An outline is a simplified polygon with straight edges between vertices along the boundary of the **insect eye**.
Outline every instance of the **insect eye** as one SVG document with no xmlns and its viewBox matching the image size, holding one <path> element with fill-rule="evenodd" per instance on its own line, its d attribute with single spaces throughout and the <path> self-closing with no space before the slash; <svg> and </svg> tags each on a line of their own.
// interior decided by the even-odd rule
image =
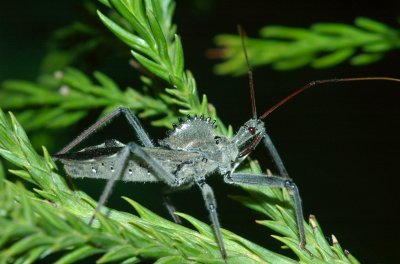
<svg viewBox="0 0 400 264">
<path fill-rule="evenodd" d="M 248 130 L 253 136 L 256 132 L 256 128 L 254 127 L 248 127 Z"/>
<path fill-rule="evenodd" d="M 218 145 L 220 142 L 220 137 L 219 136 L 215 136 L 214 139 L 215 139 L 215 143 Z"/>
</svg>

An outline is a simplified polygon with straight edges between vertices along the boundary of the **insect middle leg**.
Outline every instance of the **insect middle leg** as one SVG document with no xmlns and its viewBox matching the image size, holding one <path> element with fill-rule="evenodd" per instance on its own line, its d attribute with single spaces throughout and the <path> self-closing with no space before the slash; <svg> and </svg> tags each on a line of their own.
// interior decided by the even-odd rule
<svg viewBox="0 0 400 264">
<path fill-rule="evenodd" d="M 207 183 L 205 183 L 204 179 L 201 179 L 196 181 L 196 183 L 200 188 L 201 191 L 211 220 L 221 253 L 223 259 L 226 260 L 227 256 L 223 241 L 221 232 L 220 227 L 220 225 L 216 209 L 217 209 L 217 206 L 213 190 L 212 189 Z"/>
<path fill-rule="evenodd" d="M 300 248 L 305 249 L 306 242 L 304 226 L 303 219 L 303 213 L 299 191 L 297 185 L 292 181 L 288 179 L 282 177 L 272 176 L 257 174 L 237 173 L 233 173 L 224 177 L 225 182 L 232 184 L 236 184 L 240 185 L 244 184 L 253 185 L 262 185 L 272 187 L 282 188 L 286 188 L 292 196 L 294 201 L 296 219 L 298 227 L 299 237 L 300 242 L 299 244 Z"/>
<path fill-rule="evenodd" d="M 129 161 L 132 156 L 141 161 L 153 174 L 157 178 L 171 187 L 178 187 L 182 184 L 177 177 L 176 177 L 170 172 L 164 169 L 161 164 L 150 156 L 143 150 L 141 146 L 133 142 L 129 142 L 118 154 L 115 169 L 111 177 L 108 181 L 103 191 L 96 208 L 95 212 L 97 212 L 103 207 L 111 193 L 114 186 L 117 180 L 120 179 L 124 172 Z M 94 217 L 92 217 L 89 224 L 93 223 Z"/>
<path fill-rule="evenodd" d="M 115 170 L 112 175 L 110 179 L 109 178 L 107 182 L 97 204 L 94 214 L 92 216 L 89 221 L 89 225 L 92 225 L 93 222 L 95 217 L 95 214 L 100 211 L 100 209 L 104 206 L 111 194 L 114 186 L 117 180 L 120 179 L 128 163 L 130 156 L 130 151 L 129 147 L 124 147 L 118 154 L 117 156 L 117 160 L 115 164 Z"/>
</svg>

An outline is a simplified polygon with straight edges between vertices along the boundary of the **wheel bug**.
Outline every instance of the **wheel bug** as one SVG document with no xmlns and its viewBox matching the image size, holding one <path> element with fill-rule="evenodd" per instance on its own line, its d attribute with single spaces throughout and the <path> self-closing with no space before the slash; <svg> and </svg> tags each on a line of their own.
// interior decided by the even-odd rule
<svg viewBox="0 0 400 264">
<path fill-rule="evenodd" d="M 138 119 L 128 108 L 120 107 L 104 117 L 92 125 L 56 154 L 52 156 L 55 160 L 59 160 L 64 166 L 66 173 L 73 178 L 85 178 L 108 179 L 107 183 L 100 197 L 95 211 L 98 212 L 105 204 L 112 191 L 114 185 L 117 180 L 133 182 L 162 182 L 168 186 L 164 193 L 164 202 L 174 221 L 180 223 L 179 217 L 174 214 L 175 210 L 168 195 L 173 192 L 184 190 L 196 185 L 200 189 L 214 229 L 220 251 L 223 259 L 227 258 L 216 210 L 217 206 L 213 190 L 206 182 L 206 178 L 213 173 L 217 172 L 224 177 L 225 183 L 240 185 L 259 185 L 287 189 L 294 199 L 295 213 L 298 228 L 300 248 L 305 249 L 306 241 L 303 220 L 303 213 L 299 191 L 297 186 L 290 177 L 275 147 L 265 129 L 264 122 L 270 113 L 300 93 L 319 84 L 342 82 L 370 80 L 386 80 L 399 82 L 399 79 L 383 77 L 351 78 L 320 80 L 311 82 L 288 96 L 258 117 L 256 109 L 252 71 L 249 65 L 247 52 L 244 46 L 244 39 L 241 33 L 245 57 L 248 69 L 252 110 L 252 118 L 245 122 L 231 139 L 217 134 L 215 130 L 215 122 L 203 116 L 189 116 L 185 119 L 179 119 L 179 124 L 174 126 L 173 130 L 169 131 L 167 137 L 158 141 L 156 145 L 148 135 Z M 116 140 L 109 140 L 99 145 L 88 147 L 76 152 L 70 152 L 76 146 L 105 126 L 121 114 L 125 117 L 141 144 L 131 142 L 124 144 Z M 262 141 L 269 152 L 278 170 L 278 175 L 268 175 L 248 173 L 235 173 L 236 169 L 257 146 Z M 93 222 L 95 215 L 94 213 L 89 223 Z"/>
</svg>

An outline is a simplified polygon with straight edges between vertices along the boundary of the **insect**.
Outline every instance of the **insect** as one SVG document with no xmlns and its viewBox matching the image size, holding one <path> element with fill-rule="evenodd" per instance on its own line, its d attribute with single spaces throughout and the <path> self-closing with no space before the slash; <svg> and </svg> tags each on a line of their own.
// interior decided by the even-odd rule
<svg viewBox="0 0 400 264">
<path fill-rule="evenodd" d="M 105 204 L 112 191 L 113 186 L 117 180 L 133 182 L 163 182 L 167 187 L 164 192 L 164 199 L 167 209 L 176 223 L 180 223 L 180 218 L 174 214 L 175 209 L 169 198 L 170 193 L 187 189 L 195 185 L 200 189 L 213 226 L 222 257 L 225 261 L 227 257 L 222 237 L 217 212 L 217 205 L 213 190 L 206 182 L 208 176 L 217 173 L 223 176 L 225 182 L 229 184 L 242 185 L 260 185 L 287 189 L 293 198 L 299 236 L 299 246 L 304 250 L 306 245 L 301 200 L 298 188 L 289 175 L 278 153 L 265 129 L 264 121 L 271 112 L 300 93 L 318 84 L 353 81 L 370 80 L 381 80 L 400 81 L 394 78 L 378 77 L 336 79 L 323 80 L 311 82 L 282 100 L 259 117 L 257 115 L 251 70 L 249 66 L 250 91 L 253 116 L 240 127 L 236 134 L 231 138 L 220 135 L 215 131 L 215 122 L 203 116 L 189 116 L 185 119 L 180 119 L 178 125 L 168 132 L 167 136 L 156 143 L 150 138 L 138 119 L 128 108 L 120 107 L 104 117 L 85 130 L 53 157 L 64 165 L 66 173 L 73 178 L 86 178 L 107 179 L 107 183 L 99 199 L 96 212 Z M 108 140 L 102 144 L 85 148 L 79 151 L 71 151 L 76 146 L 105 126 L 120 115 L 124 116 L 138 138 L 139 143 L 131 142 L 125 144 L 115 140 Z M 237 168 L 261 141 L 269 152 L 278 170 L 278 174 L 273 176 L 269 175 L 236 172 Z M 247 52 L 244 48 L 245 59 L 248 64 Z M 94 214 L 90 221 L 91 224 L 94 219 Z"/>
<path fill-rule="evenodd" d="M 243 125 L 235 136 L 230 139 L 215 132 L 215 124 L 208 118 L 193 116 L 181 121 L 177 127 L 155 145 L 141 126 L 138 119 L 126 108 L 119 108 L 90 127 L 53 157 L 63 163 L 66 173 L 73 178 L 87 178 L 108 179 L 107 184 L 98 202 L 97 211 L 104 205 L 116 180 L 135 182 L 163 182 L 169 187 L 165 194 L 186 189 L 196 185 L 200 188 L 216 234 L 222 257 L 226 260 L 226 254 L 221 234 L 217 211 L 217 206 L 212 188 L 206 182 L 207 176 L 215 172 L 224 176 L 225 182 L 232 184 L 244 184 L 263 185 L 286 188 L 292 192 L 296 206 L 296 215 L 299 223 L 300 243 L 303 248 L 305 244 L 304 228 L 301 219 L 303 219 L 300 198 L 297 187 L 290 179 L 269 137 L 266 133 L 263 121 L 257 118 L 252 118 Z M 120 114 L 124 115 L 134 130 L 143 146 L 133 142 L 124 144 L 116 140 L 110 140 L 100 145 L 88 147 L 77 152 L 70 152 L 71 149 Z M 250 174 L 234 173 L 237 167 L 258 144 L 262 139 L 273 155 L 283 177 Z M 176 222 L 180 221 L 174 213 L 175 210 L 167 195 L 165 199 L 168 210 Z"/>
<path fill-rule="evenodd" d="M 184 190 L 196 185 L 200 189 L 213 226 L 222 257 L 225 261 L 227 257 L 220 229 L 220 225 L 217 214 L 217 205 L 213 191 L 206 181 L 206 177 L 216 172 L 223 176 L 226 183 L 239 185 L 244 184 L 269 186 L 288 189 L 293 196 L 300 240 L 300 247 L 304 249 L 306 243 L 303 222 L 303 215 L 299 191 L 295 183 L 290 179 L 281 159 L 264 127 L 263 116 L 258 119 L 256 111 L 252 73 L 249 66 L 250 87 L 253 117 L 240 127 L 235 136 L 230 138 L 217 134 L 215 130 L 215 122 L 203 116 L 189 116 L 185 119 L 179 119 L 179 124 L 169 131 L 167 137 L 154 144 L 135 115 L 128 108 L 120 107 L 115 110 L 88 128 L 60 151 L 52 157 L 62 163 L 67 174 L 74 178 L 85 178 L 108 179 L 107 183 L 99 199 L 96 212 L 105 204 L 112 191 L 113 186 L 117 180 L 133 182 L 163 182 L 167 187 L 164 192 L 164 199 L 167 209 L 176 223 L 180 223 L 180 218 L 174 214 L 175 210 L 168 195 L 173 192 Z M 141 144 L 131 142 L 124 144 L 116 140 L 109 140 L 99 145 L 88 147 L 76 152 L 70 152 L 75 147 L 121 114 L 125 117 Z M 236 173 L 235 170 L 260 142 L 262 139 L 278 167 L 280 176 L 272 176 L 243 173 Z M 90 224 L 95 220 L 93 215 Z M 244 48 L 247 63 L 247 54 Z"/>
</svg>

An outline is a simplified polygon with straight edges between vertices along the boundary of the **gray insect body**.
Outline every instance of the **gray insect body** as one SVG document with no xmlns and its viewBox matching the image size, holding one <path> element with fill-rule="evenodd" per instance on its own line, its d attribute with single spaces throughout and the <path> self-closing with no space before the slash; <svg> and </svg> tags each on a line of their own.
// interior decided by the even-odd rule
<svg viewBox="0 0 400 264">
<path fill-rule="evenodd" d="M 232 140 L 216 134 L 214 124 L 208 119 L 194 117 L 183 121 L 171 131 L 165 139 L 159 140 L 159 147 L 142 147 L 143 151 L 153 158 L 166 170 L 175 176 L 178 180 L 180 185 L 192 185 L 196 180 L 200 180 L 216 171 L 223 175 L 233 171 L 238 159 L 239 151 L 237 144 L 238 139 L 244 136 L 237 136 Z M 115 170 L 117 155 L 126 145 L 116 140 L 109 140 L 102 144 L 86 148 L 74 153 L 72 153 L 59 160 L 63 163 L 65 171 L 68 175 L 74 178 L 85 178 L 110 179 Z M 134 182 L 156 182 L 160 180 L 143 161 L 135 157 L 130 157 L 129 161 L 121 175 L 119 180 Z"/>
<path fill-rule="evenodd" d="M 175 222 L 180 223 L 179 217 L 174 214 L 175 209 L 167 195 L 174 192 L 186 189 L 195 184 L 200 188 L 215 232 L 222 257 L 226 259 L 226 254 L 216 210 L 217 205 L 213 190 L 206 182 L 206 177 L 214 173 L 223 174 L 225 183 L 234 184 L 262 185 L 288 189 L 293 196 L 295 204 L 296 218 L 299 227 L 300 245 L 304 249 L 305 240 L 301 202 L 297 187 L 290 179 L 277 152 L 265 130 L 263 120 L 253 117 L 242 126 L 234 137 L 230 138 L 216 134 L 214 122 L 207 118 L 189 117 L 185 120 L 180 119 L 179 125 L 175 126 L 173 130 L 169 131 L 167 137 L 159 141 L 156 147 L 141 125 L 139 121 L 129 109 L 120 107 L 91 126 L 53 157 L 63 163 L 66 173 L 73 178 L 85 178 L 108 179 L 107 184 L 99 200 L 96 210 L 97 211 L 104 205 L 111 193 L 114 183 L 118 180 L 134 182 L 164 182 L 168 187 L 164 192 L 164 201 L 168 210 Z M 142 146 L 132 142 L 124 144 L 115 140 L 110 140 L 102 144 L 86 148 L 76 152 L 71 152 L 72 149 L 99 129 L 103 127 L 120 114 L 124 115 L 130 125 L 135 131 Z M 235 173 L 235 169 L 259 143 L 263 139 L 282 176 L 273 176 L 239 173 Z M 94 220 L 94 215 L 89 222 Z"/>
</svg>

